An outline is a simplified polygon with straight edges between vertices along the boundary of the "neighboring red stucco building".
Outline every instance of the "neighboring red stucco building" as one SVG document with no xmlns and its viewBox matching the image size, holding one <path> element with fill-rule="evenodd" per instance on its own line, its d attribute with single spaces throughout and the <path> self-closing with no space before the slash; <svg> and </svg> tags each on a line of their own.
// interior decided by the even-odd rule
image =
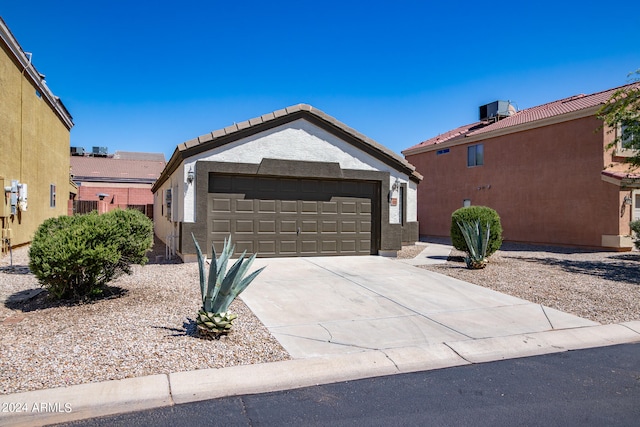
<svg viewBox="0 0 640 427">
<path fill-rule="evenodd" d="M 596 116 L 599 109 L 617 88 L 589 95 L 579 95 L 517 112 L 505 102 L 494 103 L 494 117 L 488 117 L 486 105 L 481 111 L 482 121 L 461 127 L 423 142 L 403 151 L 406 158 L 424 178 L 418 187 L 418 218 L 420 235 L 449 236 L 452 212 L 464 205 L 484 205 L 495 209 L 501 217 L 504 240 L 519 242 L 628 250 L 633 247 L 629 222 L 640 217 L 640 175 L 627 173 L 621 160 L 630 153 L 619 146 L 612 150 L 606 149 L 618 130 L 610 132 Z"/>
<path fill-rule="evenodd" d="M 82 206 L 81 202 L 94 202 L 88 209 L 96 208 L 101 212 L 105 212 L 117 208 L 125 209 L 129 207 L 134 207 L 144 211 L 148 216 L 152 217 L 153 199 L 152 186 L 160 175 L 166 163 L 163 153 L 137 153 L 116 151 L 114 155 L 109 155 L 104 151 L 94 149 L 94 153 L 88 154 L 83 154 L 83 150 L 72 147 L 71 170 L 74 182 L 78 185 L 77 206 Z"/>
</svg>

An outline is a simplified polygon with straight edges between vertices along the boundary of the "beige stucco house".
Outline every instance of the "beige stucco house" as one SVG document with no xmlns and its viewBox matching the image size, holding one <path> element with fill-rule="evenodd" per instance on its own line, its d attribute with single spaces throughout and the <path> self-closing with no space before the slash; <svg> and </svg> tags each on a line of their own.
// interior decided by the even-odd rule
<svg viewBox="0 0 640 427">
<path fill-rule="evenodd" d="M 0 225 L 2 232 L 2 253 L 8 249 L 8 245 L 19 246 L 30 242 L 36 229 L 45 219 L 67 214 L 70 195 L 76 191 L 69 177 L 69 158 L 70 130 L 73 126 L 72 118 L 63 104 L 46 85 L 44 76 L 36 70 L 32 62 L 32 55 L 23 50 L 4 21 L 0 17 L 0 152 L 0 191 L 2 195 L 0 206 Z"/>
</svg>

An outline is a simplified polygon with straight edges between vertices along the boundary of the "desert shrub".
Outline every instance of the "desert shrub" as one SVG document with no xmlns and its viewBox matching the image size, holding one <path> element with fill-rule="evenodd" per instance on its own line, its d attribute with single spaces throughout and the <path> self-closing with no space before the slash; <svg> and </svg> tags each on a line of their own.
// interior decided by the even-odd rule
<svg viewBox="0 0 640 427">
<path fill-rule="evenodd" d="M 117 210 L 100 215 L 95 212 L 84 215 L 64 216 L 46 220 L 35 233 L 29 252 L 29 267 L 40 283 L 54 297 L 59 299 L 66 298 L 80 299 L 90 297 L 101 293 L 107 283 L 123 273 L 131 273 L 131 264 L 144 264 L 147 260 L 145 254 L 152 246 L 153 232 L 152 222 L 143 214 L 134 210 Z"/>
<path fill-rule="evenodd" d="M 637 249 L 640 249 L 640 220 L 637 220 L 630 223 L 630 225 L 634 241 L 634 244 Z"/>
<path fill-rule="evenodd" d="M 488 223 L 490 227 L 490 234 L 486 256 L 490 256 L 500 248 L 502 243 L 502 228 L 499 215 L 496 211 L 488 207 L 482 206 L 470 206 L 461 208 L 453 212 L 452 215 L 450 231 L 452 244 L 457 250 L 468 252 L 467 244 L 458 224 L 459 223 L 473 223 L 478 222 L 482 224 Z"/>
</svg>

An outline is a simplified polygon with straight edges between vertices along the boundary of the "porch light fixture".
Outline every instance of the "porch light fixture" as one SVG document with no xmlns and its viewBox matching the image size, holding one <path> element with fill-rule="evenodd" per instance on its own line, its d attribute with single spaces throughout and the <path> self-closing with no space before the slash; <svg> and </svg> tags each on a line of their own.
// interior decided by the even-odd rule
<svg viewBox="0 0 640 427">
<path fill-rule="evenodd" d="M 629 195 L 625 195 L 623 201 L 624 204 L 627 205 L 632 205 L 632 199 Z"/>
<path fill-rule="evenodd" d="M 191 167 L 190 168 L 187 174 L 187 184 L 192 184 L 195 178 L 195 174 Z"/>
</svg>

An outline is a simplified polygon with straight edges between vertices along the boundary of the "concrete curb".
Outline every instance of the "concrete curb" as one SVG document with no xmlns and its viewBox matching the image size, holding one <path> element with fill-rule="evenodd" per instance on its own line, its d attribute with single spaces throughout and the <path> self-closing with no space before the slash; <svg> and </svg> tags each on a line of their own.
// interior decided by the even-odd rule
<svg viewBox="0 0 640 427">
<path fill-rule="evenodd" d="M 216 369 L 208 369 L 87 384 L 0 396 L 0 426 L 38 426 L 155 408 L 215 398 L 275 391 L 410 372 L 436 369 L 515 358 L 627 343 L 640 342 L 640 321 L 609 325 L 602 325 L 518 335 L 435 344 L 422 347 L 409 347 L 366 351 L 340 355 Z"/>
</svg>

